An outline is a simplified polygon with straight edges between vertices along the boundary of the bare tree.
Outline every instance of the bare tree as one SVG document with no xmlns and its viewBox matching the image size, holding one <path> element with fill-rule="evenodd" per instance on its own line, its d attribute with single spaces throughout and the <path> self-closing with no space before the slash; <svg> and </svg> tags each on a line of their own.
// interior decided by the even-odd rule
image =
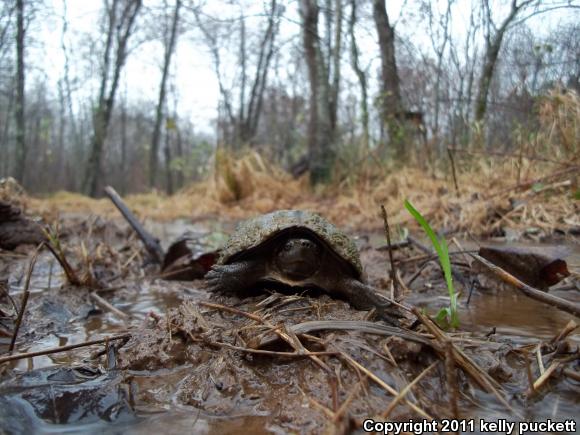
<svg viewBox="0 0 580 435">
<path fill-rule="evenodd" d="M 102 156 L 113 109 L 121 72 L 126 61 L 128 41 L 134 29 L 135 20 L 142 5 L 142 0 L 114 0 L 110 3 L 105 0 L 105 8 L 107 16 L 106 39 L 103 57 L 103 66 L 98 100 L 93 119 L 94 129 L 86 173 L 83 184 L 83 190 L 91 196 L 97 196 L 102 170 Z M 110 52 L 114 51 L 114 55 Z"/>
<path fill-rule="evenodd" d="M 381 63 L 381 90 L 379 99 L 381 110 L 381 135 L 383 135 L 384 129 L 384 124 L 388 123 L 390 139 L 393 143 L 397 136 L 399 129 L 397 119 L 403 111 L 403 105 L 400 92 L 400 80 L 397 69 L 395 49 L 395 36 L 394 27 L 390 24 L 385 5 L 385 0 L 373 0 L 373 15 L 377 32 L 380 51 Z M 404 145 L 401 140 L 397 145 L 397 150 L 400 156 L 404 151 L 403 149 Z"/>
<path fill-rule="evenodd" d="M 268 20 L 267 28 L 261 43 L 255 75 L 250 95 L 250 100 L 244 117 L 243 104 L 240 108 L 240 123 L 242 126 L 240 133 L 241 139 L 243 142 L 252 140 L 256 133 L 263 105 L 264 93 L 267 83 L 267 79 L 274 50 L 274 46 L 275 38 L 278 32 L 281 9 L 277 4 L 277 0 L 271 0 L 270 12 Z"/>
<path fill-rule="evenodd" d="M 442 67 L 444 55 L 451 36 L 450 33 L 451 9 L 455 0 L 448 0 L 444 14 L 438 15 L 434 10 L 433 0 L 426 3 L 429 22 L 429 34 L 431 41 L 432 47 L 435 53 L 437 59 L 434 95 L 434 111 L 433 134 L 437 139 L 439 132 L 439 121 L 441 100 L 441 94 L 440 90 L 443 71 Z"/>
<path fill-rule="evenodd" d="M 382 105 L 385 116 L 394 115 L 399 112 L 402 106 L 400 94 L 400 81 L 397 70 L 395 50 L 395 36 L 394 27 L 390 24 L 384 0 L 373 0 L 373 16 L 377 30 L 381 61 L 382 101 Z"/>
<path fill-rule="evenodd" d="M 360 116 L 363 132 L 363 147 L 367 150 L 369 146 L 369 121 L 367 89 L 367 79 L 365 71 L 360 67 L 359 58 L 359 51 L 355 34 L 355 27 L 357 20 L 357 0 L 351 0 L 351 13 L 349 21 L 349 28 L 350 40 L 351 64 L 359 82 L 360 90 L 360 102 L 361 118 Z"/>
<path fill-rule="evenodd" d="M 157 174 L 159 147 L 161 128 L 163 118 L 166 95 L 166 86 L 172 55 L 175 49 L 179 19 L 179 13 L 181 5 L 181 0 L 176 0 L 169 35 L 167 38 L 167 32 L 165 32 L 164 45 L 165 49 L 161 80 L 157 105 L 155 122 L 150 153 L 149 170 L 149 184 L 151 188 L 155 187 Z"/>
<path fill-rule="evenodd" d="M 466 35 L 463 44 L 452 37 L 449 42 L 449 54 L 452 68 L 450 85 L 453 87 L 453 92 L 454 100 L 449 102 L 452 108 L 448 112 L 448 127 L 451 138 L 451 143 L 455 146 L 459 143 L 466 145 L 469 141 L 471 117 L 472 115 L 472 101 L 474 90 L 475 73 L 478 54 L 476 41 L 479 30 L 479 8 L 472 6 L 470 12 Z"/>
<path fill-rule="evenodd" d="M 25 4 L 24 0 L 17 0 L 16 5 L 17 28 L 16 37 L 16 56 L 17 64 L 16 73 L 17 77 L 16 84 L 16 106 L 15 111 L 16 133 L 16 162 L 15 175 L 18 181 L 23 184 L 25 175 L 26 161 L 28 150 L 25 135 L 25 62 L 25 50 L 24 46 L 25 32 L 24 22 Z"/>
<path fill-rule="evenodd" d="M 320 9 L 316 0 L 300 0 L 300 13 L 302 18 L 303 36 L 303 45 L 305 53 L 310 86 L 309 116 L 308 131 L 308 158 L 311 182 L 315 184 L 329 180 L 333 161 L 333 150 L 336 138 L 336 121 L 338 105 L 340 78 L 340 65 L 339 61 L 341 46 L 342 20 L 342 9 L 341 0 L 336 0 L 335 7 L 337 13 L 334 21 L 335 29 L 332 33 L 332 18 L 329 9 L 331 4 L 327 3 L 325 16 L 326 30 L 325 39 L 321 39 L 318 31 L 319 13 Z M 324 52 L 321 45 L 325 47 Z"/>
<path fill-rule="evenodd" d="M 268 82 L 268 75 L 271 68 L 271 63 L 275 50 L 275 43 L 279 28 L 280 18 L 284 8 L 275 0 L 271 0 L 267 16 L 266 28 L 257 45 L 258 51 L 256 55 L 254 76 L 250 79 L 249 68 L 250 54 L 247 41 L 248 36 L 243 13 L 240 15 L 239 44 L 236 48 L 240 73 L 239 93 L 237 111 L 233 93 L 226 84 L 222 69 L 222 60 L 220 54 L 220 40 L 216 26 L 211 27 L 202 21 L 198 9 L 194 10 L 197 23 L 205 38 L 211 53 L 214 68 L 218 81 L 221 99 L 221 108 L 225 113 L 226 121 L 220 123 L 224 128 L 233 127 L 233 133 L 224 135 L 224 141 L 238 148 L 242 144 L 252 144 L 256 135 L 259 121 L 261 116 L 265 90 Z M 231 32 L 231 21 L 226 31 Z"/>
<path fill-rule="evenodd" d="M 525 0 L 520 3 L 516 0 L 512 0 L 509 13 L 497 28 L 492 18 L 491 7 L 488 0 L 483 0 L 482 5 L 484 10 L 485 22 L 484 30 L 485 40 L 485 49 L 484 60 L 481 73 L 479 78 L 477 94 L 475 102 L 475 121 L 480 122 L 484 119 L 487 109 L 488 98 L 491 82 L 496 66 L 503 39 L 508 28 L 514 21 L 520 12 L 525 8 L 535 2 L 535 0 Z"/>
<path fill-rule="evenodd" d="M 10 146 L 8 138 L 11 125 L 14 117 L 12 111 L 15 95 L 13 82 L 14 80 L 11 66 L 5 69 L 0 67 L 0 83 L 4 83 L 5 87 L 0 91 L 0 102 L 2 102 L 0 123 L 0 152 L 3 157 L 0 168 L 0 175 L 8 174 L 10 166 Z M 0 21 L 2 25 L 0 29 L 0 64 L 5 65 L 12 65 L 11 55 L 12 47 L 12 31 L 13 21 L 12 17 L 15 9 L 15 5 L 5 1 L 0 7 Z"/>
</svg>

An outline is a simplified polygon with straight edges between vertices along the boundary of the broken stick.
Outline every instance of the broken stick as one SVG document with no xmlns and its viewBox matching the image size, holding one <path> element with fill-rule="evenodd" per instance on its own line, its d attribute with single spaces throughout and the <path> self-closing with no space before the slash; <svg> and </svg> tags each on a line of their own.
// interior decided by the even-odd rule
<svg viewBox="0 0 580 435">
<path fill-rule="evenodd" d="M 162 264 L 164 256 L 163 250 L 158 240 L 151 234 L 147 232 L 135 216 L 129 209 L 113 187 L 107 186 L 104 190 L 107 195 L 120 212 L 137 234 L 154 260 L 157 264 Z"/>
</svg>

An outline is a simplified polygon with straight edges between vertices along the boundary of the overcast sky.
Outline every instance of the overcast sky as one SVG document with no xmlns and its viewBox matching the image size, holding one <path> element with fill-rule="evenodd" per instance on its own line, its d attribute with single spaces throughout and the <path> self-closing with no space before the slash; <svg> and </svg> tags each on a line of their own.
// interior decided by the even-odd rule
<svg viewBox="0 0 580 435">
<path fill-rule="evenodd" d="M 28 54 L 35 65 L 31 75 L 39 75 L 47 81 L 49 89 L 57 89 L 56 84 L 63 74 L 65 60 L 62 48 L 63 17 L 66 16 L 68 24 L 67 34 L 64 40 L 68 50 L 71 77 L 86 77 L 86 71 L 81 70 L 90 64 L 77 60 L 86 59 L 91 47 L 86 43 L 78 45 L 80 41 L 87 41 L 86 35 L 91 32 L 95 38 L 102 3 L 98 0 L 86 1 L 46 0 L 52 10 L 41 16 L 31 31 L 38 31 L 42 38 L 38 38 L 31 44 Z M 177 108 L 179 115 L 193 120 L 196 131 L 214 135 L 212 121 L 216 119 L 219 94 L 218 84 L 208 50 L 198 32 L 193 29 L 180 37 L 174 58 L 172 71 L 173 83 L 179 95 Z M 153 106 L 157 98 L 163 52 L 160 41 L 141 43 L 131 54 L 125 67 L 123 84 L 118 95 L 126 88 L 129 99 L 136 101 L 149 101 Z M 397 31 L 412 39 L 414 44 L 426 47 L 430 44 L 426 32 L 426 24 L 414 16 L 418 1 L 407 1 L 404 17 L 397 24 Z M 357 29 L 363 65 L 370 65 L 369 71 L 373 77 L 378 67 L 378 52 L 375 29 L 371 25 Z M 560 21 L 580 18 L 577 12 L 557 11 L 530 20 L 527 24 L 541 33 L 546 32 Z M 280 41 L 300 37 L 296 1 L 291 1 L 288 6 L 281 28 Z M 453 34 L 461 34 L 467 26 L 469 15 L 469 1 L 459 0 L 454 11 Z M 211 0 L 210 7 L 205 7 L 204 12 L 219 18 L 239 15 L 239 8 L 234 6 L 225 7 L 224 2 Z M 96 94 L 97 80 L 77 84 L 78 91 L 75 97 L 80 100 Z M 404 2 L 399 0 L 387 0 L 389 16 L 394 21 L 400 18 L 401 6 Z M 264 12 L 265 3 L 248 1 L 243 13 L 250 16 Z M 146 8 L 155 7 L 162 3 L 157 0 L 148 0 L 143 3 Z M 501 1 L 496 1 L 495 12 L 500 16 L 505 10 Z M 346 58 L 344 70 L 347 81 L 352 74 Z M 248 28 L 251 29 L 255 22 L 263 18 L 259 17 L 248 20 Z M 367 7 L 359 13 L 369 15 L 371 9 Z M 442 11 L 447 1 L 439 1 L 439 6 Z M 351 11 L 348 6 L 345 11 L 346 18 Z M 235 52 L 229 59 L 235 62 Z M 282 52 L 281 61 L 287 60 Z M 96 69 L 93 76 L 99 77 Z M 366 22 L 372 25 L 372 19 Z"/>
</svg>

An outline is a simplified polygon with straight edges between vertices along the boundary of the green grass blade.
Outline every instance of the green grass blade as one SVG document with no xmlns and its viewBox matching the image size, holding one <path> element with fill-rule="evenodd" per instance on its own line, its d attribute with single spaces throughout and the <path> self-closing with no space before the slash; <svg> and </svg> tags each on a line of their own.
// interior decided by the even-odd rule
<svg viewBox="0 0 580 435">
<path fill-rule="evenodd" d="M 409 212 L 421 226 L 428 236 L 439 258 L 448 290 L 450 299 L 450 306 L 448 311 L 450 319 L 449 320 L 450 325 L 455 328 L 460 325 L 457 313 L 457 296 L 454 289 L 451 270 L 451 266 L 447 243 L 444 237 L 439 238 L 426 220 L 418 210 L 417 211 L 407 199 L 404 204 L 406 208 Z M 441 317 L 441 311 L 438 316 Z"/>
</svg>

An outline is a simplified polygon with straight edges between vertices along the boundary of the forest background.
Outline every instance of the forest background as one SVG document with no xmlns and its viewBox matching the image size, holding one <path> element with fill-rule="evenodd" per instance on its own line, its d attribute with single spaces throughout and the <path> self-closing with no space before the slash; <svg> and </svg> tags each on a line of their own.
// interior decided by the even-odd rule
<svg viewBox="0 0 580 435">
<path fill-rule="evenodd" d="M 448 163 L 449 152 L 557 161 L 578 155 L 578 119 L 580 115 L 580 1 L 497 0 L 422 0 L 397 2 L 348 0 L 249 1 L 137 0 L 111 0 L 88 2 L 57 0 L 18 0 L 0 5 L 0 177 L 13 176 L 31 193 L 46 193 L 65 189 L 100 197 L 104 185 L 112 184 L 123 194 L 157 190 L 172 193 L 213 173 L 228 171 L 227 162 L 249 152 L 297 177 L 306 175 L 312 184 L 343 182 L 361 168 L 373 167 L 385 173 L 395 166 L 416 166 L 431 172 Z"/>
</svg>

